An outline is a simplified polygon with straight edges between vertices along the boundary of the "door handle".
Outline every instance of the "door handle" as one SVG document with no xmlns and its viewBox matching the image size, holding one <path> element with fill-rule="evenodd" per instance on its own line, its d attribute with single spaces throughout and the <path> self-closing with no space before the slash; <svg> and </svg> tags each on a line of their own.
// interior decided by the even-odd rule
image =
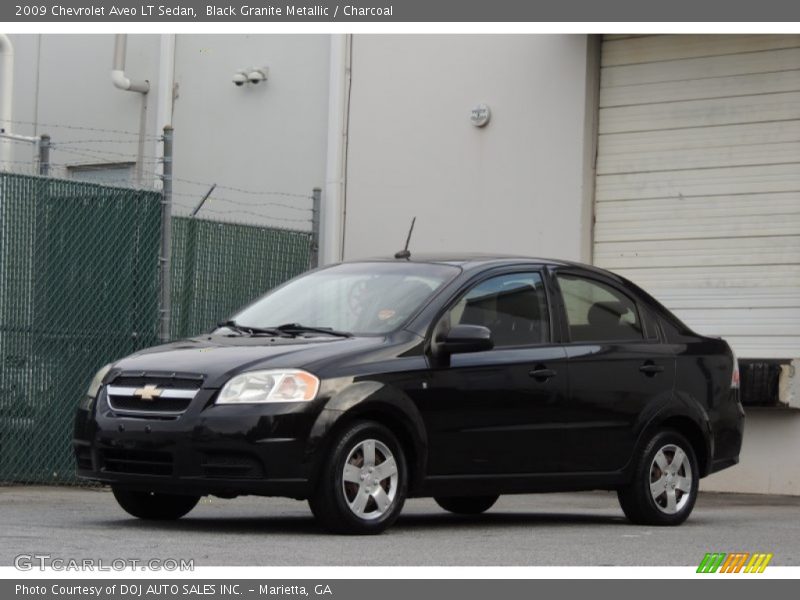
<svg viewBox="0 0 800 600">
<path fill-rule="evenodd" d="M 557 374 L 555 370 L 547 368 L 543 366 L 537 365 L 534 369 L 529 372 L 529 376 L 537 381 L 541 382 L 545 382 Z"/>
<path fill-rule="evenodd" d="M 647 376 L 651 377 L 656 375 L 656 374 L 664 371 L 664 367 L 655 364 L 651 361 L 647 361 L 639 367 L 639 370 Z"/>
</svg>

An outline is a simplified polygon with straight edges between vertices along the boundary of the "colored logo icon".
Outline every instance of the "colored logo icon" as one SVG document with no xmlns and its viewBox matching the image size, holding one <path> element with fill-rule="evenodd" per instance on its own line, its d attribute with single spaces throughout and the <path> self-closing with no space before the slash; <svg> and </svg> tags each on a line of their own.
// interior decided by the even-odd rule
<svg viewBox="0 0 800 600">
<path fill-rule="evenodd" d="M 763 573 L 773 556 L 773 553 L 706 553 L 699 565 L 696 572 L 701 573 Z"/>
</svg>

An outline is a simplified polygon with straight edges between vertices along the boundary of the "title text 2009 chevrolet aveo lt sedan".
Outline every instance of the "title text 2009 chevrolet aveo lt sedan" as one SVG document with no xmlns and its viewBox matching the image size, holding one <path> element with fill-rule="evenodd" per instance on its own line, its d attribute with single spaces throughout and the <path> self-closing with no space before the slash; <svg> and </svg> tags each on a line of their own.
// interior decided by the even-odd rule
<svg viewBox="0 0 800 600">
<path fill-rule="evenodd" d="M 74 441 L 79 476 L 110 485 L 119 504 L 134 517 L 173 520 L 191 511 L 201 496 L 276 495 L 307 499 L 316 518 L 328 529 L 344 533 L 378 533 L 395 522 L 407 497 L 432 496 L 444 510 L 473 515 L 490 509 L 500 494 L 595 489 L 616 490 L 624 513 L 634 523 L 675 526 L 688 518 L 696 500 L 699 478 L 737 463 L 744 429 L 736 359 L 725 340 L 697 335 L 638 286 L 605 270 L 561 261 L 473 256 L 351 262 L 315 270 L 294 279 L 251 304 L 209 334 L 140 351 L 98 371 L 77 413 Z"/>
</svg>

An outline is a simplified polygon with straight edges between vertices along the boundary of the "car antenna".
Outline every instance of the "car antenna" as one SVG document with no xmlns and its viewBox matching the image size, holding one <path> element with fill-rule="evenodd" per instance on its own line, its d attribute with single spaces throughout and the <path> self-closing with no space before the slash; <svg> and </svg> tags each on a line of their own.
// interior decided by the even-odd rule
<svg viewBox="0 0 800 600">
<path fill-rule="evenodd" d="M 397 259 L 404 259 L 408 260 L 410 258 L 411 254 L 408 248 L 415 223 L 416 217 L 413 217 L 409 231 L 404 249 L 395 253 L 394 258 Z"/>
</svg>

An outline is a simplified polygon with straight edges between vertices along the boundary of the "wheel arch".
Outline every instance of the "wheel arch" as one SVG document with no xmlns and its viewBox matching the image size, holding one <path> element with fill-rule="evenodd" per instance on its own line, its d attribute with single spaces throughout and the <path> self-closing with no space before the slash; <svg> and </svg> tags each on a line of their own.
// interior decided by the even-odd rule
<svg viewBox="0 0 800 600">
<path fill-rule="evenodd" d="M 704 437 L 700 426 L 692 419 L 684 415 L 674 415 L 664 419 L 659 424 L 659 429 L 673 429 L 685 437 L 692 446 L 697 460 L 700 473 L 699 477 L 705 477 L 709 471 L 711 459 L 709 445 L 707 441 Z"/>
<path fill-rule="evenodd" d="M 403 449 L 409 473 L 409 495 L 419 488 L 424 480 L 427 458 L 427 436 L 422 418 L 413 402 L 399 390 L 378 382 L 360 382 L 352 385 L 330 399 L 318 417 L 312 428 L 309 447 L 309 459 L 312 464 L 312 485 L 316 485 L 318 475 L 331 444 L 342 431 L 355 422 L 368 420 L 376 422 L 388 428 L 398 439 Z"/>
<path fill-rule="evenodd" d="M 700 479 L 709 474 L 713 454 L 712 439 L 707 429 L 707 425 L 704 433 L 703 422 L 694 417 L 684 413 L 676 413 L 668 412 L 653 418 L 643 430 L 639 436 L 636 447 L 636 452 L 634 456 L 638 456 L 641 450 L 658 431 L 669 429 L 676 431 L 685 437 L 691 445 L 697 460 Z M 631 465 L 636 461 L 632 460 Z"/>
</svg>

